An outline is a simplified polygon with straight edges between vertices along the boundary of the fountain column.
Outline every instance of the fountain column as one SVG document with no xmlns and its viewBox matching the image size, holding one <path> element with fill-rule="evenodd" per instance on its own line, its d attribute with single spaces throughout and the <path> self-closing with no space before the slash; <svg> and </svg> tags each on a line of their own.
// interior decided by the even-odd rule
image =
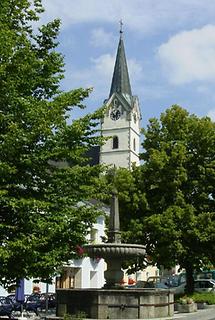
<svg viewBox="0 0 215 320">
<path fill-rule="evenodd" d="M 120 220 L 119 222 L 119 207 L 118 200 L 117 191 L 115 188 L 112 192 L 112 194 L 110 206 L 110 218 L 109 222 L 108 239 L 108 243 L 121 243 Z"/>
<path fill-rule="evenodd" d="M 120 219 L 119 221 L 119 208 L 117 191 L 115 188 L 112 192 L 112 195 L 110 203 L 110 212 L 109 229 L 107 233 L 108 237 L 108 239 L 107 243 L 117 244 L 121 244 Z M 120 283 L 123 278 L 124 274 L 122 270 L 121 269 L 122 260 L 120 258 L 120 253 L 117 257 L 111 256 L 110 257 L 105 259 L 107 265 L 107 269 L 104 273 L 104 276 L 106 281 L 105 288 L 110 288 L 120 284 Z"/>
</svg>

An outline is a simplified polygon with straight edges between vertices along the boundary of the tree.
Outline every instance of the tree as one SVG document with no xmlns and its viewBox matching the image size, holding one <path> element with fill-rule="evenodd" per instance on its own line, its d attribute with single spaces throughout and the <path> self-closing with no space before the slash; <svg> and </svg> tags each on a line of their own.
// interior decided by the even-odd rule
<svg viewBox="0 0 215 320">
<path fill-rule="evenodd" d="M 87 166 L 86 151 L 91 147 L 101 142 L 96 132 L 97 119 L 101 116 L 101 110 L 95 113 L 74 121 L 69 126 L 68 117 L 75 105 L 83 109 L 83 100 L 89 95 L 90 90 L 78 89 L 67 92 L 60 92 L 59 83 L 63 76 L 63 57 L 56 50 L 60 21 L 56 20 L 40 27 L 38 31 L 33 31 L 32 22 L 39 20 L 39 14 L 43 11 L 40 0 L 2 0 L 0 11 L 0 80 L 0 230 L 0 283 L 6 285 L 20 278 L 38 277 L 46 280 L 55 273 L 60 266 L 76 255 L 76 246 L 84 244 L 86 234 L 98 213 L 95 208 L 83 205 L 77 205 L 78 202 L 86 200 L 96 194 L 96 189 L 100 168 Z"/>
<path fill-rule="evenodd" d="M 127 229 L 124 224 L 128 240 L 146 244 L 146 251 L 157 265 L 163 265 L 166 269 L 178 264 L 181 268 L 185 268 L 187 276 L 187 291 L 192 292 L 194 288 L 193 275 L 194 270 L 198 270 L 207 263 L 214 264 L 215 234 L 215 124 L 208 118 L 199 118 L 195 115 L 191 115 L 181 107 L 175 105 L 162 114 L 160 119 L 151 119 L 147 129 L 143 131 L 145 136 L 141 158 L 143 162 L 139 168 L 134 168 L 132 173 L 137 190 L 142 195 L 138 204 L 133 210 L 129 223 L 127 218 Z"/>
</svg>

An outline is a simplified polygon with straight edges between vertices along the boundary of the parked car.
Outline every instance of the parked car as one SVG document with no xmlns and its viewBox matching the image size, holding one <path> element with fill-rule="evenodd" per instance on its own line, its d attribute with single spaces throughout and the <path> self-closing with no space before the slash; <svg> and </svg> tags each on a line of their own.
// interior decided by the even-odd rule
<svg viewBox="0 0 215 320">
<path fill-rule="evenodd" d="M 136 284 L 130 286 L 126 286 L 126 288 L 155 288 L 168 289 L 170 288 L 163 283 L 161 282 L 148 281 L 144 281 L 140 280 L 136 282 Z"/>
<path fill-rule="evenodd" d="M 10 318 L 12 317 L 12 313 L 14 310 L 12 301 L 7 297 L 1 296 L 0 297 L 0 316 L 8 316 Z"/>
<path fill-rule="evenodd" d="M 28 297 L 25 304 L 25 310 L 27 311 L 31 311 L 37 314 L 38 316 L 38 312 L 42 310 L 46 310 L 46 298 L 47 300 L 47 305 L 48 309 L 51 309 L 56 307 L 56 297 L 55 293 L 46 293 L 38 294 L 40 293 L 35 293 L 28 296 Z"/>
<path fill-rule="evenodd" d="M 145 288 L 156 288 L 165 289 L 169 289 L 169 287 L 163 283 L 161 282 L 155 282 L 147 281 L 144 287 Z"/>
<path fill-rule="evenodd" d="M 30 311 L 36 313 L 34 314 L 39 315 L 38 312 L 39 311 L 42 309 L 41 304 L 40 294 L 34 293 L 36 294 L 33 294 L 29 295 L 26 301 L 25 305 L 25 309 L 28 313 Z"/>
<path fill-rule="evenodd" d="M 44 293 L 40 294 L 41 307 L 42 309 L 46 309 L 46 298 L 48 301 L 47 300 L 48 305 L 48 309 L 52 309 L 56 307 L 56 297 L 55 293 Z"/>
<path fill-rule="evenodd" d="M 16 298 L 15 294 L 11 294 L 6 297 L 9 298 L 12 302 L 13 306 L 13 310 L 16 311 L 21 311 L 21 303 L 17 301 L 16 302 Z M 25 307 L 26 301 L 29 296 L 30 295 L 25 295 L 25 300 L 23 304 L 23 309 L 25 309 Z"/>
<path fill-rule="evenodd" d="M 194 280 L 194 291 L 199 292 L 214 292 L 215 294 L 215 281 L 212 279 L 197 279 L 199 280 Z M 175 290 L 175 294 L 183 294 L 185 292 L 186 282 L 185 282 L 178 286 L 179 287 L 174 288 Z"/>
</svg>

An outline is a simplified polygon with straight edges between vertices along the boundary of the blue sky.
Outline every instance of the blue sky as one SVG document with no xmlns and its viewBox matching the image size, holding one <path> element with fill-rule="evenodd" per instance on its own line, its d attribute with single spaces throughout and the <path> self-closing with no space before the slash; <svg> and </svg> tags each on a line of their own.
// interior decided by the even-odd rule
<svg viewBox="0 0 215 320">
<path fill-rule="evenodd" d="M 62 22 L 61 31 L 59 39 L 59 49 L 65 57 L 65 78 L 62 82 L 62 88 L 68 90 L 80 87 L 93 87 L 93 92 L 86 101 L 86 112 L 91 112 L 102 105 L 104 100 L 108 97 L 110 88 L 115 58 L 119 37 L 119 20 L 123 19 L 123 35 L 132 89 L 133 94 L 139 97 L 142 115 L 142 126 L 145 127 L 150 117 L 157 117 L 169 107 L 174 104 L 178 104 L 199 116 L 209 115 L 215 121 L 215 0 L 66 0 L 43 0 L 46 11 L 41 20 L 45 22 L 58 17 Z M 83 114 L 79 110 L 74 110 L 71 116 L 75 118 Z"/>
</svg>

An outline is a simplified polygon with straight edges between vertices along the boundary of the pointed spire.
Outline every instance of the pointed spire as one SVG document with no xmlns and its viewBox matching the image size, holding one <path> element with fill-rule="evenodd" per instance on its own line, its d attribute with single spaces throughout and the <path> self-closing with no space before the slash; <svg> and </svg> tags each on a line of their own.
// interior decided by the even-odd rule
<svg viewBox="0 0 215 320">
<path fill-rule="evenodd" d="M 123 34 L 122 26 L 123 24 L 121 20 L 120 23 L 120 36 L 117 53 L 116 58 L 112 80 L 111 88 L 109 97 L 111 97 L 113 93 L 117 93 L 132 95 L 130 83 L 128 70 L 125 52 L 122 34 Z"/>
</svg>

